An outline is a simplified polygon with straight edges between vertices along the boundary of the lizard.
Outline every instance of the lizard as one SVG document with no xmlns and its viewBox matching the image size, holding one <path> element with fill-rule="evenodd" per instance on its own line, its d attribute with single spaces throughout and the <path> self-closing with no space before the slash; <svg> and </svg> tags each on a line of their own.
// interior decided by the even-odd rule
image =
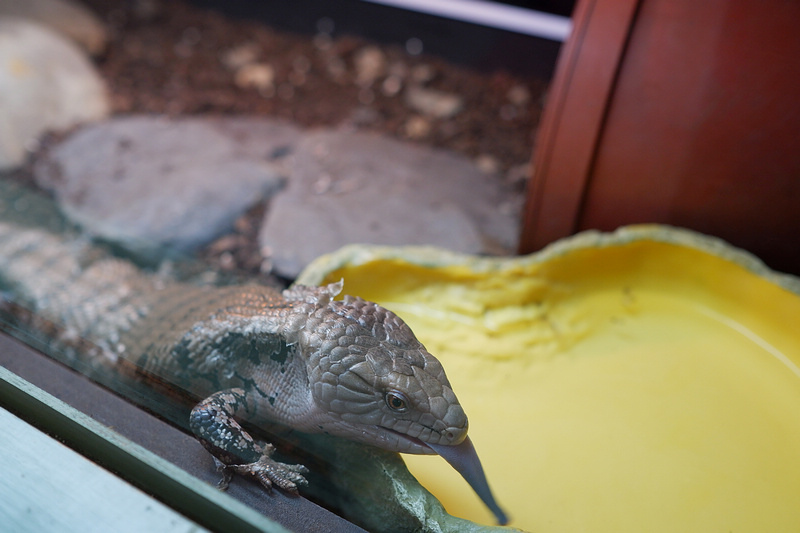
<svg viewBox="0 0 800 533">
<path fill-rule="evenodd" d="M 296 285 L 282 291 L 254 283 L 227 286 L 195 285 L 144 271 L 128 260 L 101 252 L 83 236 L 14 222 L 13 202 L 5 201 L 0 212 L 0 308 L 23 307 L 39 320 L 59 324 L 61 341 L 84 339 L 94 348 L 85 364 L 97 371 L 133 364 L 139 372 L 203 398 L 191 411 L 188 426 L 213 457 L 223 475 L 219 488 L 226 488 L 233 474 L 253 477 L 269 490 L 274 485 L 293 494 L 306 483 L 304 466 L 275 461 L 273 444 L 259 444 L 238 421 L 277 423 L 307 433 L 320 432 L 400 453 L 439 454 L 464 477 L 502 525 L 509 520 L 495 499 L 468 434 L 468 420 L 439 361 L 428 352 L 401 317 L 379 305 L 350 295 L 335 299 L 343 289 L 342 281 L 319 287 Z"/>
</svg>

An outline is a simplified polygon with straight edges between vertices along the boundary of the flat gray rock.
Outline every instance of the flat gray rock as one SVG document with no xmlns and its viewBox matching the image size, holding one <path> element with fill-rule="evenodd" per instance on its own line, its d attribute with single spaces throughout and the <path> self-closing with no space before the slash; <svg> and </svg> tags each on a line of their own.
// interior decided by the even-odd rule
<svg viewBox="0 0 800 533">
<path fill-rule="evenodd" d="M 352 243 L 396 245 L 434 245 L 466 253 L 511 253 L 517 243 L 519 207 L 510 201 L 513 195 L 501 187 L 498 180 L 487 177 L 468 158 L 448 152 L 417 146 L 369 133 L 322 130 L 310 133 L 299 143 L 291 157 L 290 178 L 287 188 L 272 200 L 260 234 L 260 245 L 269 253 L 275 273 L 291 278 L 316 257 Z"/>
<path fill-rule="evenodd" d="M 0 170 L 15 168 L 23 163 L 28 153 L 34 149 L 40 135 L 49 130 L 57 131 L 70 128 L 77 124 L 103 118 L 109 114 L 109 104 L 104 83 L 92 65 L 77 45 L 46 27 L 15 17 L 0 17 Z"/>
<path fill-rule="evenodd" d="M 289 153 L 300 132 L 294 127 L 279 121 L 205 118 L 170 119 L 146 116 L 133 116 L 114 119 L 78 130 L 42 157 L 34 167 L 35 179 L 39 185 L 53 192 L 66 215 L 89 233 L 116 242 L 139 253 L 147 253 L 163 246 L 188 251 L 206 243 L 231 229 L 236 218 L 256 203 L 269 197 L 282 187 L 284 179 L 278 163 Z"/>
</svg>

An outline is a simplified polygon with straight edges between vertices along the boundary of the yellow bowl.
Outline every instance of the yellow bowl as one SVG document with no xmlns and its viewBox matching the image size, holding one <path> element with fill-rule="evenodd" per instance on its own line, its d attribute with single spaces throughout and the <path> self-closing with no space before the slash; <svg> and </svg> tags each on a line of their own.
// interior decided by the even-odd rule
<svg viewBox="0 0 800 533">
<path fill-rule="evenodd" d="M 310 265 L 297 282 L 313 284 L 345 279 L 345 292 L 379 302 L 404 318 L 427 348 L 441 360 L 470 420 L 470 433 L 496 495 L 519 528 L 539 532 L 622 532 L 800 531 L 800 284 L 796 278 L 771 272 L 756 259 L 713 238 L 662 226 L 634 226 L 609 234 L 591 232 L 567 239 L 529 257 L 500 259 L 470 257 L 428 248 L 347 247 Z M 439 457 L 404 456 L 411 472 L 455 515 L 491 525 L 492 517 L 457 474 Z"/>
</svg>

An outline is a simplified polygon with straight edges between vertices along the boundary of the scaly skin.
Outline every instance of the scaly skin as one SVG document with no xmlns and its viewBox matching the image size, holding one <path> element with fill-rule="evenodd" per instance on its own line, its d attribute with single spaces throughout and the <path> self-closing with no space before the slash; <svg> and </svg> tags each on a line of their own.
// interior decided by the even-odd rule
<svg viewBox="0 0 800 533">
<path fill-rule="evenodd" d="M 189 426 L 223 467 L 225 485 L 232 472 L 254 476 L 269 488 L 273 484 L 293 493 L 304 482 L 304 466 L 282 464 L 271 459 L 272 445 L 261 446 L 235 421 L 234 416 L 251 421 L 270 420 L 304 432 L 322 432 L 398 452 L 425 454 L 438 453 L 459 469 L 473 486 L 502 523 L 507 520 L 492 497 L 467 434 L 468 421 L 438 360 L 430 354 L 398 316 L 376 304 L 346 295 L 342 301 L 333 299 L 342 289 L 341 282 L 322 287 L 296 286 L 282 292 L 259 285 L 217 287 L 183 284 L 142 272 L 130 263 L 102 254 L 83 240 L 0 220 L 0 284 L 12 299 L 46 320 L 62 325 L 62 339 L 82 338 L 99 347 L 89 365 L 111 368 L 123 361 L 134 362 L 143 372 L 205 399 L 192 410 Z"/>
</svg>

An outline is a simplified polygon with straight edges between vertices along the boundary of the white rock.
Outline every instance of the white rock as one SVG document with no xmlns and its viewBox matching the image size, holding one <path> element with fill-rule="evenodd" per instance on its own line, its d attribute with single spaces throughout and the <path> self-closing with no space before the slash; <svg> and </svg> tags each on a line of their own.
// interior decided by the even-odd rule
<svg viewBox="0 0 800 533">
<path fill-rule="evenodd" d="M 236 71 L 234 79 L 235 84 L 241 88 L 254 88 L 264 92 L 274 88 L 275 74 L 274 68 L 270 65 L 265 63 L 252 63 L 243 66 Z"/>
<path fill-rule="evenodd" d="M 463 108 L 463 100 L 459 95 L 422 87 L 418 86 L 409 86 L 405 93 L 407 105 L 413 109 L 426 115 L 433 118 L 444 119 L 453 117 Z"/>
<path fill-rule="evenodd" d="M 47 130 L 64 130 L 79 123 L 101 119 L 108 115 L 110 107 L 104 82 L 89 61 L 75 44 L 46 27 L 15 17 L 2 17 L 0 21 L 0 170 L 16 167 L 23 162 L 29 149 L 34 147 L 39 136 Z"/>
<path fill-rule="evenodd" d="M 415 66 L 411 71 L 411 79 L 416 83 L 422 85 L 427 83 L 433 79 L 436 75 L 435 69 L 428 64 L 423 63 Z"/>
<path fill-rule="evenodd" d="M 418 115 L 411 115 L 403 125 L 405 134 L 411 139 L 416 140 L 420 140 L 428 136 L 432 129 L 432 125 L 429 119 Z"/>
<path fill-rule="evenodd" d="M 480 154 L 475 160 L 476 166 L 484 173 L 488 175 L 497 174 L 500 168 L 500 165 L 497 159 L 493 156 L 489 154 Z"/>
<path fill-rule="evenodd" d="M 391 97 L 395 96 L 400 92 L 403 87 L 403 79 L 400 75 L 392 74 L 385 78 L 381 86 L 382 91 L 384 95 Z"/>
<path fill-rule="evenodd" d="M 362 86 L 371 86 L 377 78 L 381 77 L 385 73 L 386 67 L 386 58 L 383 52 L 377 46 L 367 46 L 357 51 L 354 57 L 354 65 L 356 73 L 356 82 Z"/>
<path fill-rule="evenodd" d="M 15 16 L 22 17 L 47 26 L 77 43 L 92 55 L 98 55 L 104 51 L 108 41 L 108 32 L 103 22 L 83 5 L 69 0 L 0 0 L 0 16 Z"/>
<path fill-rule="evenodd" d="M 230 70 L 235 71 L 249 64 L 257 63 L 261 52 L 261 48 L 256 42 L 247 42 L 236 46 L 222 53 L 220 59 L 224 66 Z"/>
<path fill-rule="evenodd" d="M 508 90 L 507 94 L 507 98 L 513 105 L 518 106 L 523 106 L 528 104 L 531 99 L 531 95 L 529 90 L 524 86 L 520 84 L 516 84 Z"/>
</svg>

